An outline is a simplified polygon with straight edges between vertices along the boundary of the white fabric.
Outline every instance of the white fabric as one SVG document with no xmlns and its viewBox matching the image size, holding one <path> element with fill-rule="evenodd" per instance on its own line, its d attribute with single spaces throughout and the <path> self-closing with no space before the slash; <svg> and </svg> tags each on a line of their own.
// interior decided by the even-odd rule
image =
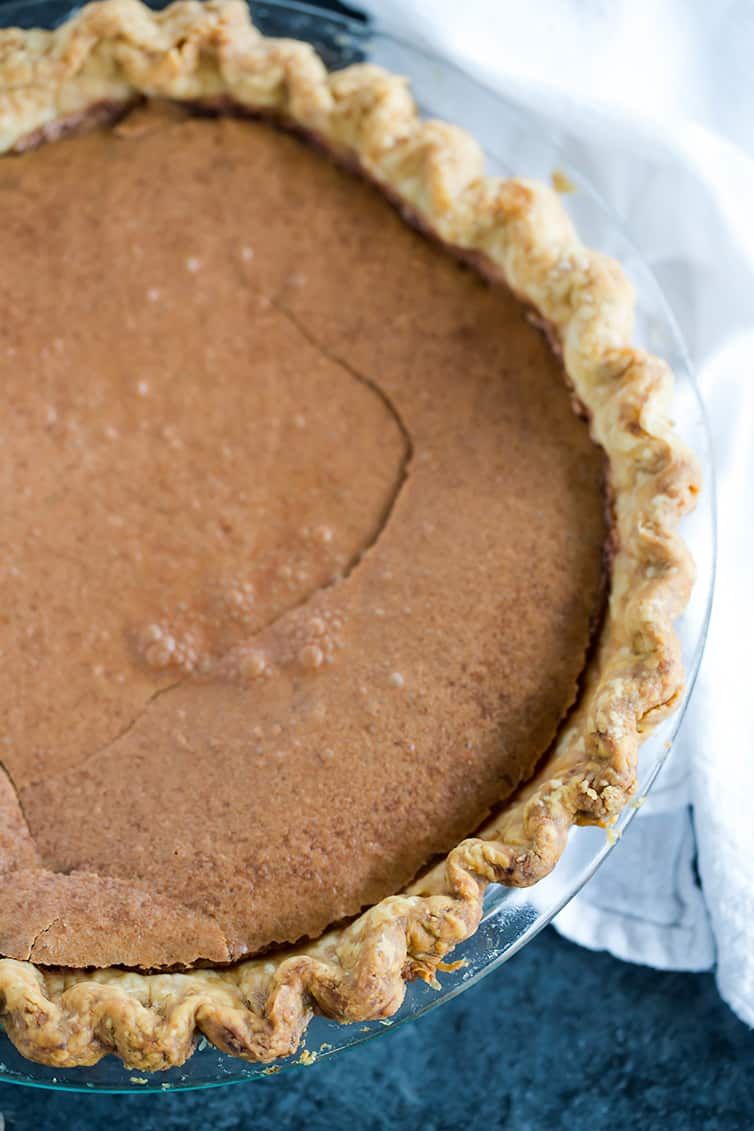
<svg viewBox="0 0 754 1131">
<path fill-rule="evenodd" d="M 572 159 L 614 209 L 655 272 L 682 326 L 711 420 L 718 474 L 720 549 L 716 605 L 700 679 L 671 762 L 617 850 L 558 918 L 559 930 L 586 946 L 607 949 L 619 957 L 668 969 L 706 969 L 716 964 L 720 992 L 743 1019 L 754 1025 L 754 741 L 754 692 L 750 689 L 754 640 L 754 211 L 754 85 L 754 6 L 747 0 L 379 0 L 363 3 L 378 24 L 450 57 L 483 80 L 544 115 L 571 138 Z"/>
</svg>

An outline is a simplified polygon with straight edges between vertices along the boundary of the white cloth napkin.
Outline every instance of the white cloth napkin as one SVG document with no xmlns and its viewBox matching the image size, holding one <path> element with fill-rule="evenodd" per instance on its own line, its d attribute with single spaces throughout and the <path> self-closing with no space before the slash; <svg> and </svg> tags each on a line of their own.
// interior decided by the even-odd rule
<svg viewBox="0 0 754 1131">
<path fill-rule="evenodd" d="M 546 119 L 569 137 L 569 156 L 619 216 L 660 281 L 684 333 L 710 417 L 718 476 L 720 535 L 716 605 L 701 674 L 676 749 L 646 805 L 600 871 L 559 916 L 556 925 L 571 939 L 626 959 L 668 969 L 716 969 L 721 994 L 742 1018 L 754 1026 L 754 690 L 750 689 L 754 640 L 754 128 L 754 5 L 745 0 L 557 0 L 368 0 L 362 4 L 378 25 L 442 53 Z"/>
</svg>

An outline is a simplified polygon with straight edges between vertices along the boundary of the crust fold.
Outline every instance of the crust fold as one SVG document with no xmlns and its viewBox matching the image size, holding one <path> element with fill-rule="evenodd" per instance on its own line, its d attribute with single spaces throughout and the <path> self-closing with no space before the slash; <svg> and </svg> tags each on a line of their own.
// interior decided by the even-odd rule
<svg viewBox="0 0 754 1131">
<path fill-rule="evenodd" d="M 677 703 L 684 684 L 679 645 L 671 624 L 688 600 L 693 564 L 675 529 L 699 490 L 696 463 L 674 433 L 668 415 L 673 380 L 665 363 L 631 346 L 633 299 L 630 285 L 615 262 L 582 246 L 555 193 L 535 182 L 488 177 L 477 142 L 456 127 L 419 118 L 405 80 L 366 63 L 330 75 L 309 45 L 263 38 L 252 26 L 243 0 L 182 0 L 157 13 L 135 0 L 107 0 L 89 5 L 56 31 L 0 30 L 0 154 L 56 138 L 92 111 L 108 115 L 142 95 L 196 102 L 229 101 L 253 112 L 270 114 L 317 137 L 341 160 L 356 166 L 427 228 L 504 280 L 547 326 L 561 348 L 568 378 L 591 419 L 592 433 L 609 458 L 615 525 L 612 587 L 605 623 L 578 705 L 538 775 L 475 837 L 464 841 L 405 894 L 387 898 L 346 928 L 332 931 L 313 944 L 225 969 L 149 975 L 119 970 L 50 972 L 26 962 L 0 959 L 0 1007 L 9 1036 L 25 1056 L 57 1067 L 91 1064 L 113 1051 L 134 1069 L 157 1070 L 185 1062 L 199 1031 L 221 1049 L 250 1060 L 269 1061 L 294 1052 L 314 1010 L 344 1022 L 388 1017 L 400 1007 L 409 977 L 432 978 L 445 955 L 478 928 L 485 888 L 491 881 L 525 887 L 553 869 L 573 823 L 610 823 L 634 790 L 638 744 Z"/>
</svg>

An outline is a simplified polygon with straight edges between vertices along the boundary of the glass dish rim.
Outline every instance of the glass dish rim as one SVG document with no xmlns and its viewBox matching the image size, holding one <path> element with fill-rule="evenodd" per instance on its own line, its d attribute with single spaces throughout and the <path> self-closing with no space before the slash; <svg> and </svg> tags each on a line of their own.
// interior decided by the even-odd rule
<svg viewBox="0 0 754 1131">
<path fill-rule="evenodd" d="M 704 610 L 692 655 L 686 662 L 686 685 L 681 703 L 672 718 L 668 751 L 657 759 L 642 783 L 642 795 L 652 787 L 679 732 L 696 682 L 704 651 L 712 608 L 717 560 L 717 515 L 714 465 L 709 424 L 683 334 L 662 288 L 620 219 L 581 172 L 565 160 L 561 163 L 566 173 L 597 204 L 626 245 L 631 246 L 652 280 L 661 304 L 661 314 L 670 329 L 701 421 L 705 451 L 697 453 L 704 462 L 705 478 L 704 491 L 707 498 L 712 546 Z M 377 39 L 399 45 L 409 52 L 456 75 L 504 105 L 507 113 L 522 125 L 531 120 L 520 102 L 508 94 L 503 94 L 447 58 L 403 36 L 383 30 L 378 23 L 366 22 L 299 0 L 250 0 L 250 10 L 267 8 L 315 19 L 340 28 L 362 47 Z M 441 988 L 434 999 L 407 1016 L 401 1016 L 403 1008 L 386 1023 L 318 1056 L 321 1061 L 399 1027 L 452 999 L 504 963 L 547 926 L 562 908 L 580 891 L 611 852 L 618 838 L 595 854 L 575 885 L 521 932 L 516 942 L 494 957 L 465 982 Z M 47 1090 L 110 1094 L 157 1093 L 206 1089 L 268 1078 L 272 1072 L 287 1071 L 298 1064 L 291 1058 L 279 1066 L 258 1073 L 217 1080 L 164 1084 L 154 1077 L 144 1084 L 103 1086 L 92 1083 L 25 1079 L 7 1074 L 4 1065 L 0 1069 L 0 1081 Z M 13 0 L 0 6 L 0 28 L 7 26 L 4 10 L 27 11 L 53 6 L 60 9 L 62 21 L 81 7 L 61 0 Z M 548 120 L 537 115 L 542 134 L 547 137 L 554 151 L 560 153 L 562 146 L 548 129 Z M 633 819 L 638 808 L 630 806 L 623 810 L 619 824 L 621 834 Z M 249 1067 L 245 1061 L 227 1056 L 227 1062 Z M 498 907 L 485 910 L 484 920 L 497 913 Z M 87 1068 L 59 1070 L 63 1072 L 86 1072 Z M 46 1068 L 27 1061 L 31 1069 Z M 189 1070 L 197 1052 L 187 1063 Z M 158 0 L 152 7 L 165 6 Z M 457 955 L 465 944 L 456 948 Z M 133 1072 L 119 1065 L 126 1073 Z"/>
</svg>

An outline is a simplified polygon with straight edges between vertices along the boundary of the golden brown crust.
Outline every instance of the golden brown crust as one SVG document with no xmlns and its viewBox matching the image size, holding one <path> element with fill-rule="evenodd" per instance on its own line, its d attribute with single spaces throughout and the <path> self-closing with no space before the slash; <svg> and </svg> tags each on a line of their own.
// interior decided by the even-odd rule
<svg viewBox="0 0 754 1131">
<path fill-rule="evenodd" d="M 530 885 L 548 873 L 560 855 L 571 824 L 609 822 L 634 790 L 639 742 L 678 701 L 684 678 L 672 622 L 686 603 L 694 569 L 675 528 L 698 491 L 696 463 L 674 434 L 666 414 L 673 381 L 664 363 L 630 346 L 633 302 L 630 285 L 615 262 L 582 246 L 554 193 L 537 183 L 484 176 L 482 152 L 471 137 L 450 125 L 420 121 L 404 80 L 366 63 L 329 75 L 310 47 L 296 42 L 264 39 L 249 23 L 247 6 L 240 0 L 177 3 L 157 14 L 135 0 L 106 0 L 89 6 L 55 32 L 0 31 L 0 153 L 53 137 L 95 104 L 107 113 L 143 94 L 182 100 L 228 99 L 255 112 L 271 113 L 317 136 L 342 160 L 355 164 L 443 241 L 478 258 L 533 308 L 559 342 L 573 391 L 590 415 L 593 435 L 609 455 L 616 538 L 609 609 L 580 700 L 545 767 L 476 838 L 465 840 L 405 894 L 387 898 L 345 929 L 334 930 L 310 946 L 223 970 L 151 975 L 118 971 L 47 973 L 28 962 L 0 959 L 0 993 L 6 1030 L 25 1056 L 59 1066 L 90 1064 L 113 1050 L 131 1067 L 152 1071 L 185 1061 L 198 1030 L 225 1051 L 264 1062 L 294 1051 L 314 1009 L 345 1022 L 389 1016 L 402 1004 L 405 978 L 430 975 L 450 949 L 477 929 L 486 884 Z"/>
</svg>

